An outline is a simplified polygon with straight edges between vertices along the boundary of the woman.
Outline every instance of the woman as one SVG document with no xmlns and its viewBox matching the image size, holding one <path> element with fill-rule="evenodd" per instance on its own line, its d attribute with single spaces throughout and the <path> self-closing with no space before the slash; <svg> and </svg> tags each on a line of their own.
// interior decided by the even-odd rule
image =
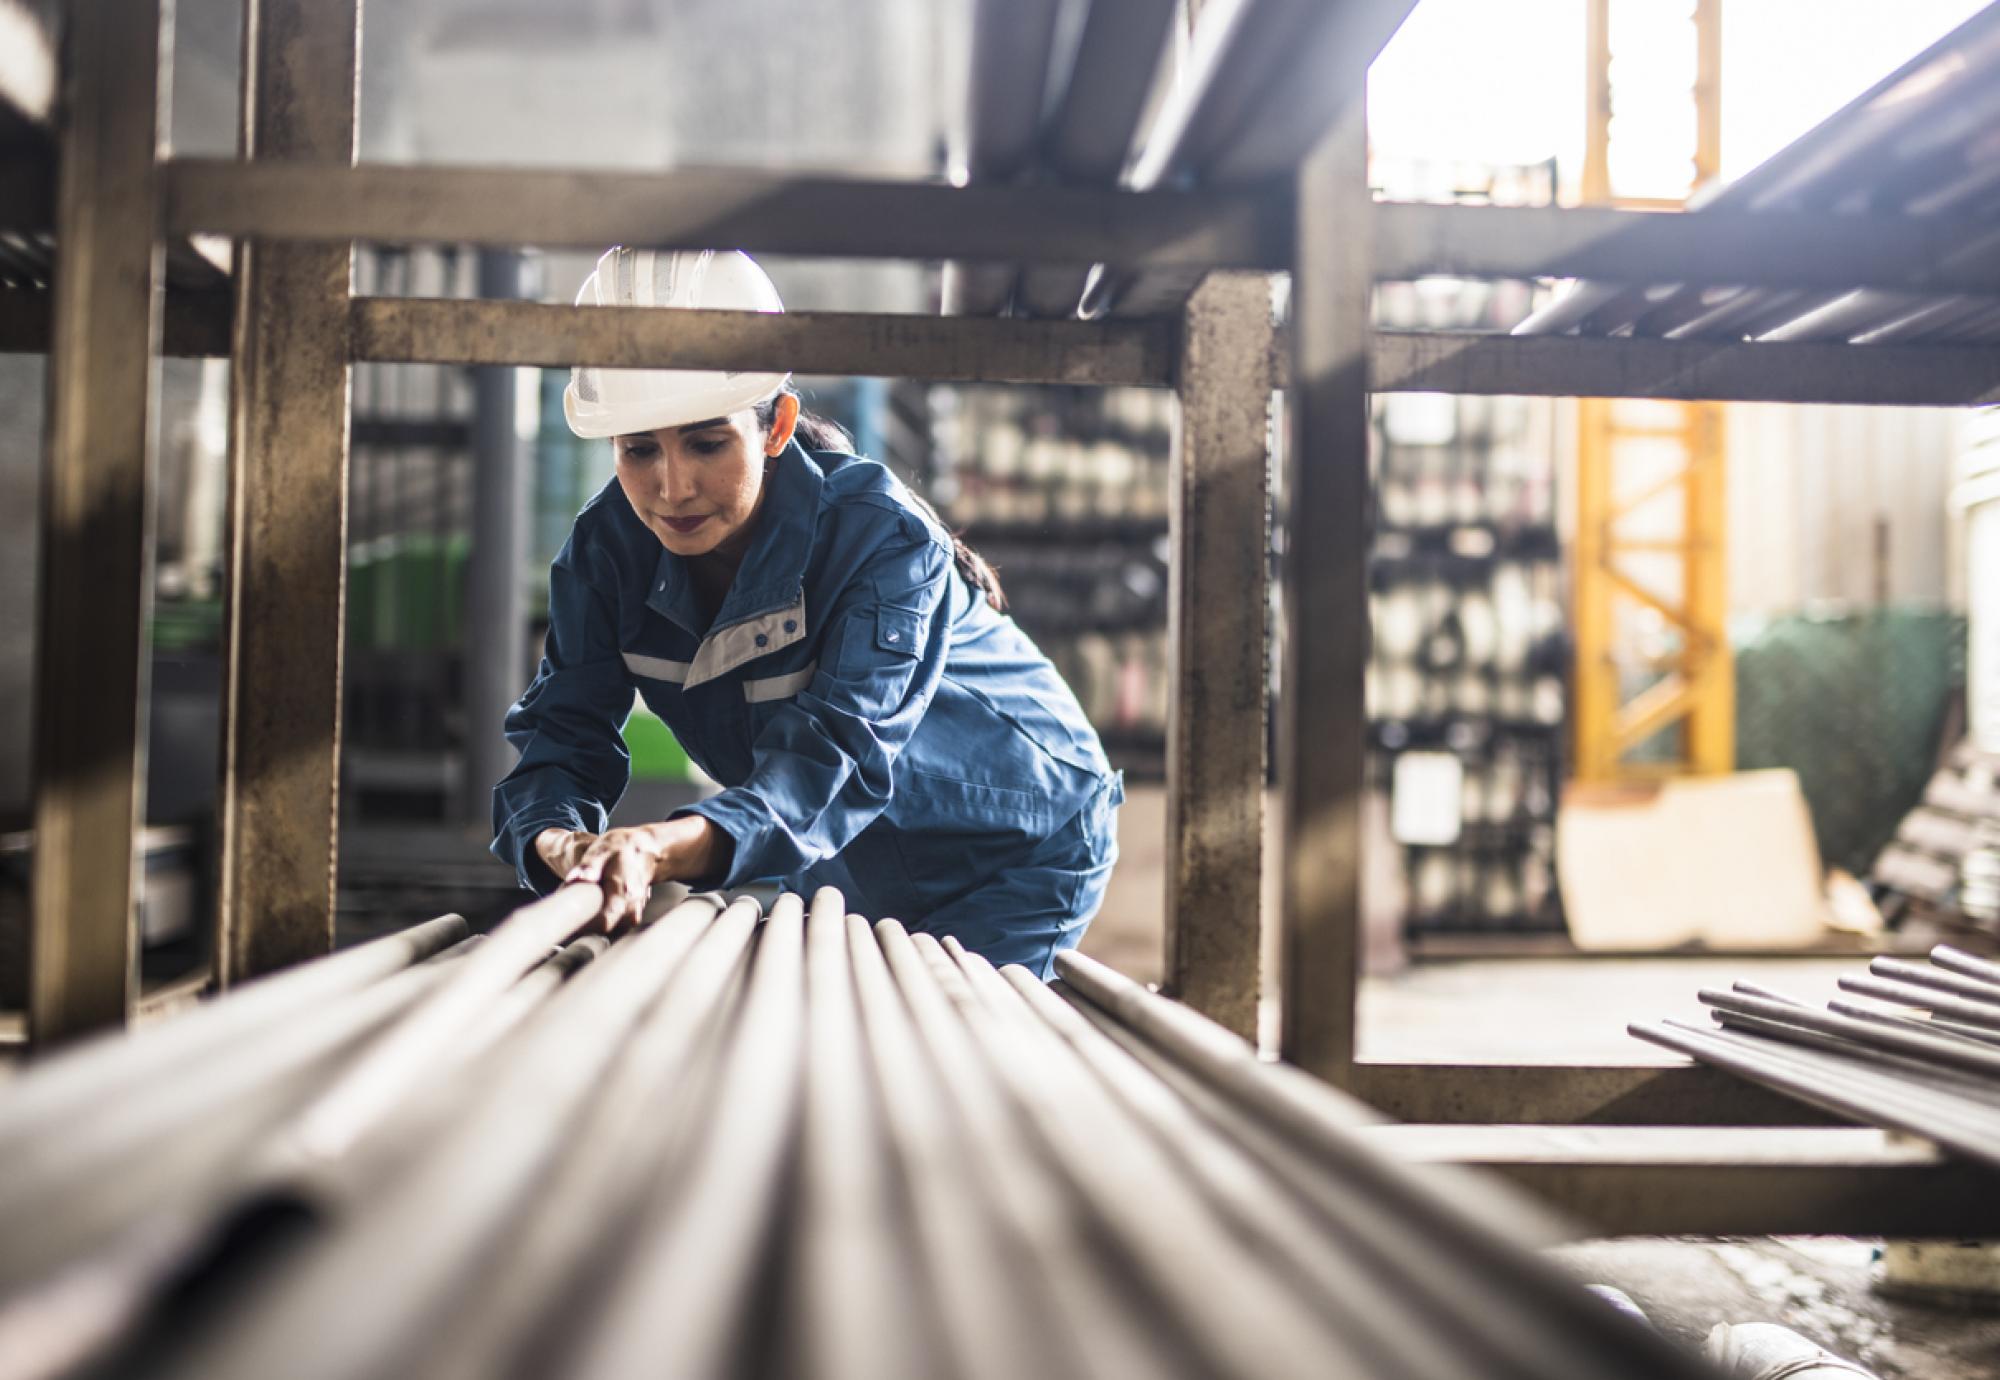
<svg viewBox="0 0 2000 1380">
<path fill-rule="evenodd" d="M 569 879 L 600 882 L 607 926 L 635 920 L 656 881 L 725 888 L 773 878 L 798 891 L 834 884 L 858 911 L 957 939 L 997 964 L 1022 963 L 1045 978 L 1095 914 L 1116 856 L 1114 820 L 1123 789 L 1070 690 L 1009 617 L 993 572 L 880 464 L 854 456 L 841 430 L 802 413 L 785 375 L 577 369 L 564 400 L 577 435 L 613 439 L 617 477 L 586 505 L 551 570 L 549 633 L 540 672 L 505 722 L 521 760 L 495 790 L 496 851 L 537 892 Z M 579 293 L 578 304 L 783 310 L 767 277 L 745 255 L 611 250 Z M 607 813 L 624 791 L 630 764 L 620 731 L 637 693 L 723 791 L 655 823 L 607 830 Z"/>
</svg>

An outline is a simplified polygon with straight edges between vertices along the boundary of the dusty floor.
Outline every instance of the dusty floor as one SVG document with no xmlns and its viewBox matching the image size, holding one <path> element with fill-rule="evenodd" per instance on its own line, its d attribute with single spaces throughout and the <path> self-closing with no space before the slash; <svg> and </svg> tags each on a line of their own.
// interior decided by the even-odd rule
<svg viewBox="0 0 2000 1380">
<path fill-rule="evenodd" d="M 1884 1299 L 1871 1285 L 1875 1243 L 1833 1238 L 1784 1238 L 1706 1242 L 1652 1239 L 1586 1243 L 1552 1253 L 1584 1282 L 1610 1284 L 1633 1297 L 1663 1332 L 1696 1346 L 1717 1322 L 1775 1322 L 1792 1328 L 1837 1354 L 1867 1366 L 1885 1380 L 1989 1380 L 2000 1373 L 2000 1316 Z"/>
</svg>

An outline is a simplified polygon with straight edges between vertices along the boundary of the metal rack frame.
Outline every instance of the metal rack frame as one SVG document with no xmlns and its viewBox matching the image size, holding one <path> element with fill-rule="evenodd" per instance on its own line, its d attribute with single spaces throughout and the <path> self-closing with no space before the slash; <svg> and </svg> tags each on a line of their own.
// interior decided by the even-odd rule
<svg viewBox="0 0 2000 1380">
<path fill-rule="evenodd" d="M 639 175 L 353 165 L 356 0 L 246 0 L 246 161 L 158 158 L 161 0 L 70 8 L 59 181 L 1 172 L 0 227 L 55 232 L 64 258 L 52 292 L 0 295 L 0 345 L 51 352 L 30 1029 L 47 1041 L 125 1020 L 132 1009 L 134 869 L 105 865 L 101 838 L 129 838 L 141 813 L 152 357 L 161 350 L 232 357 L 231 522 L 218 981 L 225 984 L 327 951 L 331 941 L 349 366 L 359 361 L 801 369 L 924 379 L 1177 387 L 1184 403 L 1173 522 L 1175 659 L 1169 781 L 1175 852 L 1168 987 L 1241 1031 L 1255 1016 L 1261 804 L 1265 705 L 1230 668 L 1263 664 L 1265 587 L 1241 577 L 1242 548 L 1264 544 L 1265 402 L 1272 384 L 1288 389 L 1280 745 L 1284 1056 L 1399 1117 L 1428 1121 L 1800 1125 L 1814 1116 L 1773 1096 L 1682 1065 L 1559 1068 L 1370 1064 L 1355 1059 L 1371 390 L 1967 405 L 2000 400 L 2000 349 L 1533 338 L 1373 331 L 1372 283 L 1416 276 L 1569 277 L 2000 292 L 2000 273 L 1947 265 L 1938 224 L 1917 221 L 1373 205 L 1366 180 L 1365 44 L 1318 78 L 1330 123 L 1292 176 L 1249 192 L 920 185 L 712 170 Z M 1050 321 L 831 314 L 653 313 L 517 303 L 350 298 L 348 266 L 355 240 L 680 247 L 1046 265 L 1107 264 L 1173 279 L 1222 269 L 1293 273 L 1290 333 L 1272 329 L 1267 297 L 1223 276 L 1191 294 L 1175 316 Z M 1731 1218 L 1708 1190 L 1742 1164 L 1696 1150 L 1643 1155 L 1645 1199 L 1618 1196 L 1636 1157 L 1606 1128 L 1568 1171 L 1538 1160 L 1536 1186 L 1613 1228 L 1687 1221 L 1710 1231 L 1813 1220 L 1820 1230 L 1936 1229 L 1936 1194 L 1963 1170 L 1899 1152 L 1796 1156 Z M 239 245 L 233 296 L 163 294 L 162 236 L 226 234 Z M 1411 0 L 1356 0 L 1351 9 L 1401 18 Z M 1880 1201 L 1909 1189 L 1907 1221 Z M 1505 1166 L 1505 1151 L 1457 1156 Z"/>
</svg>

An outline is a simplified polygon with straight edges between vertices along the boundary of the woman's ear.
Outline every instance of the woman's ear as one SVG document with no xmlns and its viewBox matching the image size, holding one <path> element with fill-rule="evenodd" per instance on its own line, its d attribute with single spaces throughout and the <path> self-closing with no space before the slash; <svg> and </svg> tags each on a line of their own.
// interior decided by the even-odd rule
<svg viewBox="0 0 2000 1380">
<path fill-rule="evenodd" d="M 781 453 L 792 439 L 800 413 L 800 400 L 796 394 L 786 392 L 778 395 L 775 413 L 767 435 L 766 450 L 767 457 L 774 457 Z"/>
</svg>

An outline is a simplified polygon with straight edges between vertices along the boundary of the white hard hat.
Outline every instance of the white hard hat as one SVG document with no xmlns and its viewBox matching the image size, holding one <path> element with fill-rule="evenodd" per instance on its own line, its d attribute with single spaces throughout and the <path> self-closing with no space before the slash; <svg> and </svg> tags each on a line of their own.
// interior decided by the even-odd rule
<svg viewBox="0 0 2000 1380">
<path fill-rule="evenodd" d="M 600 438 L 677 426 L 732 414 L 776 394 L 790 376 L 785 373 L 738 373 L 577 367 L 564 394 L 564 412 L 572 432 L 584 438 Z M 619 247 L 606 251 L 578 293 L 576 305 L 696 308 L 782 312 L 782 302 L 768 276 L 753 260 L 739 251 L 660 252 Z"/>
</svg>

